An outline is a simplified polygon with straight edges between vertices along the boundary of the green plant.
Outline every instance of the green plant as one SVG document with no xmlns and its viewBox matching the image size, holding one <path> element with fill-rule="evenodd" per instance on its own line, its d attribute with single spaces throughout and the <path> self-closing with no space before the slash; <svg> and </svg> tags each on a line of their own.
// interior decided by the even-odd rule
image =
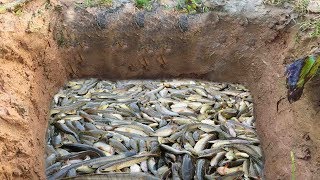
<svg viewBox="0 0 320 180">
<path fill-rule="evenodd" d="M 101 5 L 106 6 L 111 6 L 113 2 L 111 1 L 113 0 L 100 0 L 97 2 Z"/>
<path fill-rule="evenodd" d="M 281 6 L 285 4 L 286 3 L 292 4 L 293 7 L 296 12 L 304 14 L 308 12 L 307 8 L 309 4 L 310 0 L 264 0 L 264 3 L 267 4 L 277 6 Z"/>
<path fill-rule="evenodd" d="M 84 0 L 84 2 L 82 3 L 77 3 L 75 4 L 79 7 L 85 8 L 89 7 L 102 6 L 112 6 L 112 2 L 113 4 L 112 0 Z"/>
<path fill-rule="evenodd" d="M 310 0 L 296 0 L 294 3 L 294 7 L 295 11 L 300 13 L 304 14 L 308 12 L 307 8 L 310 2 Z"/>
<path fill-rule="evenodd" d="M 85 7 L 93 7 L 95 5 L 94 0 L 85 0 L 84 3 Z"/>
<path fill-rule="evenodd" d="M 151 0 L 135 0 L 136 7 L 141 8 L 151 9 Z"/>
<path fill-rule="evenodd" d="M 288 3 L 292 2 L 294 0 L 264 0 L 265 5 L 266 4 L 278 6 L 282 5 L 287 2 Z"/>
<path fill-rule="evenodd" d="M 177 9 L 183 10 L 184 11 L 190 14 L 199 13 L 201 13 L 209 11 L 209 8 L 204 5 L 201 0 L 179 0 L 178 2 Z"/>
<path fill-rule="evenodd" d="M 300 23 L 299 22 L 299 27 L 302 32 L 309 32 L 310 37 L 315 38 L 319 38 L 320 36 L 320 19 L 310 19 L 312 20 L 307 20 Z"/>
</svg>

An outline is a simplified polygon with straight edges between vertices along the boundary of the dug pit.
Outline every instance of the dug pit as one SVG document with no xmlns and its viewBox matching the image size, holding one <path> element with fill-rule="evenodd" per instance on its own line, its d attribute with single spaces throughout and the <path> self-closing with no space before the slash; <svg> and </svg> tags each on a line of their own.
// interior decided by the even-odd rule
<svg viewBox="0 0 320 180">
<path fill-rule="evenodd" d="M 253 4 L 242 7 L 238 2 L 239 11 L 229 9 L 193 15 L 189 15 L 159 7 L 150 11 L 138 10 L 131 2 L 114 9 L 98 8 L 80 8 L 70 1 L 52 2 L 49 6 L 39 1 L 32 1 L 25 7 L 27 11 L 19 17 L 13 14 L 1 14 L 0 51 L 0 92 L 0 127 L 0 179 L 45 179 L 44 151 L 45 133 L 47 128 L 50 102 L 61 86 L 70 79 L 96 77 L 109 80 L 132 79 L 184 78 L 200 79 L 217 82 L 241 83 L 250 89 L 253 97 L 257 129 L 265 157 L 264 173 L 267 179 L 289 179 L 292 175 L 291 171 L 292 163 L 290 156 L 291 150 L 296 157 L 294 174 L 299 179 L 314 179 L 320 176 L 319 171 L 320 124 L 319 117 L 319 97 L 316 93 L 316 80 L 308 86 L 301 101 L 290 105 L 286 99 L 286 93 L 284 71 L 285 63 L 295 55 L 300 57 L 306 55 L 312 46 L 317 45 L 316 41 L 309 41 L 298 45 L 294 44 L 295 27 L 290 27 L 291 15 L 285 10 L 265 7 Z"/>
<path fill-rule="evenodd" d="M 50 112 L 49 125 L 47 133 L 45 161 L 46 165 L 46 175 L 48 179 L 86 175 L 91 177 L 103 173 L 104 179 L 111 176 L 127 179 L 134 175 L 150 179 L 215 179 L 228 177 L 234 179 L 262 178 L 263 158 L 260 146 L 260 142 L 255 129 L 255 120 L 253 114 L 253 99 L 249 91 L 244 86 L 236 84 L 225 84 L 188 80 L 144 81 L 99 81 L 95 79 L 69 81 L 54 97 Z"/>
</svg>

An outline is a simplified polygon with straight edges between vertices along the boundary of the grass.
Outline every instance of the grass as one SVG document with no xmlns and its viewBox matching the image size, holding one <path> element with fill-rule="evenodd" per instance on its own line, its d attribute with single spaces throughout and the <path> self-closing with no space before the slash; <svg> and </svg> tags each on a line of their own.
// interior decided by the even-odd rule
<svg viewBox="0 0 320 180">
<path fill-rule="evenodd" d="M 266 4 L 278 6 L 284 5 L 284 3 L 290 3 L 294 1 L 292 0 L 265 0 L 264 3 Z"/>
<path fill-rule="evenodd" d="M 319 38 L 320 36 L 320 17 L 312 19 L 307 19 L 302 21 L 298 24 L 299 26 L 300 31 L 303 32 L 309 33 L 309 37 L 314 38 Z M 300 13 L 301 15 L 305 15 L 309 13 L 307 8 L 308 6 L 310 1 L 308 0 L 296 0 L 295 9 L 295 11 Z"/>
<path fill-rule="evenodd" d="M 320 38 L 320 18 L 311 19 L 303 18 L 304 17 L 309 14 L 308 10 L 308 6 L 310 2 L 310 0 L 265 0 L 264 3 L 267 4 L 277 6 L 282 6 L 286 3 L 287 3 L 291 4 L 295 12 L 299 13 L 300 17 L 302 20 L 298 25 L 301 33 L 308 33 L 308 36 L 312 38 Z M 295 39 L 297 43 L 300 39 L 301 34 L 299 33 L 295 38 Z"/>
<path fill-rule="evenodd" d="M 292 150 L 290 154 L 291 158 L 291 171 L 292 175 L 291 176 L 291 180 L 296 180 L 295 173 L 295 157 L 293 152 Z"/>
<path fill-rule="evenodd" d="M 113 4 L 112 0 L 99 0 L 98 3 L 103 6 L 112 6 L 112 2 Z"/>
<path fill-rule="evenodd" d="M 265 0 L 264 3 L 267 4 L 277 6 L 282 6 L 286 3 L 293 5 L 294 10 L 299 13 L 303 13 L 304 14 L 308 12 L 307 8 L 309 4 L 310 0 Z"/>
<path fill-rule="evenodd" d="M 296 0 L 294 3 L 294 10 L 297 12 L 304 14 L 308 13 L 308 12 L 307 8 L 310 2 L 310 0 Z"/>
<path fill-rule="evenodd" d="M 190 14 L 201 13 L 209 11 L 209 8 L 205 6 L 204 5 L 202 1 L 200 0 L 179 0 L 178 2 L 177 9 L 183 10 L 184 11 Z"/>
<path fill-rule="evenodd" d="M 151 10 L 152 9 L 151 0 L 135 0 L 136 7 L 141 8 L 145 8 L 147 10 Z"/>
<path fill-rule="evenodd" d="M 304 32 L 308 32 L 310 37 L 313 38 L 319 38 L 320 36 L 320 19 L 312 19 L 310 20 L 302 21 L 299 25 L 300 31 Z"/>
<path fill-rule="evenodd" d="M 106 7 L 112 6 L 113 3 L 112 0 L 84 0 L 84 2 L 82 3 L 77 3 L 77 6 L 80 7 L 86 8 L 89 7 L 104 6 L 108 6 Z"/>
</svg>

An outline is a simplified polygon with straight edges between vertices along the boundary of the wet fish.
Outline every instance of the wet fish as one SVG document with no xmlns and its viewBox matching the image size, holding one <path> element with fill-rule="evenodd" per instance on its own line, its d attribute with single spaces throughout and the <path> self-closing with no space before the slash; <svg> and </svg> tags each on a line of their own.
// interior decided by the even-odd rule
<svg viewBox="0 0 320 180">
<path fill-rule="evenodd" d="M 63 161 L 75 159 L 84 159 L 88 156 L 92 158 L 102 157 L 96 152 L 91 150 L 87 150 L 85 151 L 77 152 L 68 154 L 68 155 L 61 156 L 56 159 L 59 161 Z"/>
<path fill-rule="evenodd" d="M 50 117 L 50 124 L 47 131 L 46 166 L 46 175 L 49 180 L 62 178 L 79 179 L 177 179 L 245 179 L 262 177 L 263 159 L 259 140 L 256 133 L 252 99 L 250 92 L 241 85 L 184 80 L 156 81 L 147 80 L 143 81 L 132 80 L 115 82 L 93 79 L 87 80 L 78 80 L 70 82 L 54 96 Z M 89 172 L 90 176 L 80 176 Z"/>
<path fill-rule="evenodd" d="M 183 150 L 178 150 L 174 148 L 173 148 L 170 146 L 164 144 L 160 144 L 160 147 L 169 152 L 175 154 L 179 155 L 183 154 L 187 154 L 191 155 L 191 152 Z"/>
<path fill-rule="evenodd" d="M 198 159 L 196 163 L 196 170 L 195 177 L 196 177 L 195 179 L 199 180 L 203 180 L 204 178 L 204 177 L 206 170 L 206 160 L 204 159 Z"/>
<path fill-rule="evenodd" d="M 194 162 L 192 160 L 190 155 L 189 154 L 185 154 L 183 157 L 181 168 L 182 170 L 182 179 L 185 180 L 190 180 L 194 178 L 195 171 Z"/>
<path fill-rule="evenodd" d="M 139 163 L 146 160 L 151 156 L 155 156 L 155 154 L 141 154 L 139 155 L 138 155 L 130 157 L 115 161 L 113 161 L 100 167 L 99 167 L 97 171 L 100 172 L 110 171 L 119 170 L 125 167 L 129 167 L 134 164 Z"/>
<path fill-rule="evenodd" d="M 75 151 L 86 151 L 88 150 L 96 152 L 100 156 L 102 157 L 105 156 L 104 152 L 98 149 L 91 146 L 86 145 L 82 144 L 63 144 L 62 147 L 65 148 L 71 149 Z"/>
<path fill-rule="evenodd" d="M 194 148 L 197 153 L 198 153 L 204 149 L 208 142 L 214 135 L 212 134 L 208 134 L 202 138 L 195 144 Z"/>
<path fill-rule="evenodd" d="M 177 126 L 176 125 L 168 124 L 168 125 L 161 128 L 155 131 L 156 132 L 151 135 L 153 136 L 162 137 L 166 137 L 169 136 L 177 130 Z"/>
<path fill-rule="evenodd" d="M 53 124 L 55 125 L 54 126 L 59 129 L 63 132 L 66 133 L 71 134 L 75 137 L 78 142 L 80 141 L 80 140 L 77 134 L 69 128 L 64 124 L 62 123 L 57 122 Z"/>
<path fill-rule="evenodd" d="M 139 173 L 111 173 L 97 174 L 91 175 L 93 174 L 87 175 L 83 175 L 70 178 L 66 178 L 68 179 L 81 180 L 125 180 L 123 179 L 130 180 L 135 180 L 139 179 L 144 180 L 160 180 L 160 178 L 158 178 L 149 174 L 145 173 L 137 172 Z"/>
<path fill-rule="evenodd" d="M 74 168 L 77 168 L 81 166 L 87 166 L 93 168 L 97 164 L 104 164 L 110 162 L 119 160 L 123 158 L 129 157 L 134 155 L 135 153 L 130 152 L 122 155 L 107 157 L 102 157 L 94 159 L 87 160 L 77 163 L 75 163 L 71 165 L 64 168 L 63 168 L 57 172 L 47 177 L 48 180 L 54 180 L 62 177 L 66 175 L 68 171 Z"/>
</svg>

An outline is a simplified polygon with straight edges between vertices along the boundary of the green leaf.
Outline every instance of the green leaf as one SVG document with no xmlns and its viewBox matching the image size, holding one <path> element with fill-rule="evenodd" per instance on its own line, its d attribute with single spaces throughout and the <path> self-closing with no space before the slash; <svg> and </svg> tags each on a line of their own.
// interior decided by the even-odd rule
<svg viewBox="0 0 320 180">
<path fill-rule="evenodd" d="M 297 87 L 303 87 L 305 83 L 305 80 L 307 79 L 305 79 L 308 74 L 313 66 L 315 62 L 315 60 L 314 56 L 309 56 L 305 61 L 302 69 L 300 73 L 299 80 L 297 84 Z"/>
<path fill-rule="evenodd" d="M 308 80 L 314 77 L 316 74 L 320 66 L 320 56 L 318 56 L 317 55 L 316 60 L 314 64 L 310 70 L 306 78 Z"/>
</svg>

